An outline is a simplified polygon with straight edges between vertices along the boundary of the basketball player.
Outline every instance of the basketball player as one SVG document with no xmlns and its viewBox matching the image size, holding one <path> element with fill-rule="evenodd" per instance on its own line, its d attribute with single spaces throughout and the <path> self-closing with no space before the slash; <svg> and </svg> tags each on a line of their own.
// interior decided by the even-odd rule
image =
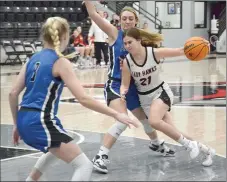
<svg viewBox="0 0 227 182">
<path fill-rule="evenodd" d="M 172 119 L 170 115 L 170 111 L 173 100 L 173 94 L 170 88 L 167 83 L 163 81 L 160 77 L 160 58 L 182 56 L 184 55 L 184 48 L 177 48 L 173 49 L 169 48 L 153 48 L 156 42 L 160 42 L 161 38 L 160 34 L 152 34 L 142 30 L 135 28 L 131 28 L 124 33 L 124 44 L 126 49 L 129 53 L 124 61 L 122 71 L 122 75 L 121 96 L 124 98 L 129 88 L 131 77 L 131 75 L 134 80 L 138 91 L 140 102 L 142 107 L 149 119 L 149 123 L 151 127 L 162 132 L 185 147 L 189 152 L 192 159 L 196 158 L 199 154 L 199 147 L 206 156 L 206 160 L 202 163 L 204 166 L 208 166 L 212 165 L 212 158 L 215 154 L 214 150 L 209 148 L 202 144 L 195 141 L 189 140 L 192 138 L 185 135 L 185 138 L 182 133 L 177 130 L 173 124 Z M 153 47 L 146 47 L 151 46 Z"/>
<path fill-rule="evenodd" d="M 127 113 L 127 108 L 141 121 L 144 127 L 146 134 L 150 137 L 151 141 L 150 145 L 150 149 L 163 155 L 164 156 L 174 156 L 174 151 L 170 149 L 165 145 L 163 140 L 159 140 L 156 131 L 152 129 L 148 123 L 146 116 L 140 106 L 139 100 L 136 88 L 132 82 L 126 99 L 127 100 L 126 104 L 121 100 L 120 93 L 121 78 L 120 61 L 120 57 L 124 57 L 128 52 L 124 49 L 123 40 L 123 31 L 136 26 L 138 22 L 138 17 L 135 11 L 130 7 L 126 7 L 122 9 L 120 16 L 121 29 L 119 30 L 114 26 L 106 22 L 96 11 L 95 7 L 91 1 L 84 1 L 91 19 L 108 35 L 109 42 L 110 48 L 110 67 L 108 75 L 108 79 L 105 85 L 104 93 L 108 106 L 122 113 Z M 126 125 L 120 123 L 117 121 L 108 131 L 105 135 L 103 140 L 103 144 L 100 149 L 98 153 L 93 160 L 94 168 L 99 171 L 104 173 L 108 173 L 106 163 L 109 163 L 108 156 L 109 151 L 123 131 L 126 129 Z"/>
<path fill-rule="evenodd" d="M 67 20 L 59 17 L 51 17 L 43 24 L 41 32 L 44 43 L 44 49 L 40 52 L 35 54 L 22 69 L 15 84 L 12 89 L 9 95 L 9 101 L 14 122 L 13 135 L 13 140 L 14 144 L 18 144 L 19 137 L 21 137 L 25 143 L 45 153 L 37 162 L 33 171 L 26 181 L 37 181 L 41 175 L 50 165 L 56 157 L 72 165 L 75 171 L 72 177 L 72 181 L 86 181 L 90 179 L 93 167 L 90 161 L 77 145 L 71 142 L 73 140 L 64 129 L 57 115 L 59 102 L 60 97 L 65 83 L 69 89 L 82 105 L 88 108 L 113 117 L 117 120 L 129 126 L 131 124 L 137 126 L 126 114 L 121 114 L 110 108 L 96 101 L 91 97 L 85 94 L 83 88 L 78 80 L 70 62 L 67 58 L 71 57 L 72 55 L 65 56 L 61 53 L 67 46 L 69 39 L 69 26 Z M 20 106 L 20 110 L 18 112 L 18 96 L 26 86 L 26 89 Z"/>
</svg>

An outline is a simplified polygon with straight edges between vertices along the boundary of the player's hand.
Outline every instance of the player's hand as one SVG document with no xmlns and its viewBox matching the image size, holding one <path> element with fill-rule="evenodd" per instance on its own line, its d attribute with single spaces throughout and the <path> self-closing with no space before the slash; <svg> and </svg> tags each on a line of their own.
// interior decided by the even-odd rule
<svg viewBox="0 0 227 182">
<path fill-rule="evenodd" d="M 129 128 L 131 128 L 131 124 L 132 125 L 137 128 L 139 127 L 139 124 L 137 120 L 129 118 L 126 114 L 122 113 L 118 113 L 117 115 L 116 113 L 115 119 L 122 123 L 126 124 Z"/>
<path fill-rule="evenodd" d="M 14 146 L 15 145 L 19 145 L 19 142 L 20 138 L 18 130 L 16 126 L 14 126 L 13 129 L 13 133 L 12 138 Z"/>
<path fill-rule="evenodd" d="M 121 87 L 120 90 L 120 95 L 122 100 L 125 101 L 126 101 L 126 94 L 128 93 L 128 89 L 125 89 Z"/>
</svg>

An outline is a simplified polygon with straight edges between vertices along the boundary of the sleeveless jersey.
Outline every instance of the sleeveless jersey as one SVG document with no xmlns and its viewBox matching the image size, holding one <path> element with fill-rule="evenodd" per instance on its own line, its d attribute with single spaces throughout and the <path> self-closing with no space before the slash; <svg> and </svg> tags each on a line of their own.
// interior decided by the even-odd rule
<svg viewBox="0 0 227 182">
<path fill-rule="evenodd" d="M 164 81 L 160 79 L 160 67 L 159 63 L 156 59 L 154 55 L 154 51 L 152 47 L 145 47 L 146 51 L 146 57 L 144 62 L 143 65 L 141 65 L 137 64 L 131 54 L 128 54 L 126 57 L 127 62 L 130 69 L 131 75 L 133 78 L 135 82 L 136 88 L 137 86 L 138 93 L 144 93 L 150 91 L 158 86 Z"/>
<path fill-rule="evenodd" d="M 55 62 L 59 58 L 54 50 L 48 49 L 44 49 L 41 51 L 33 55 L 27 64 L 26 71 L 26 75 L 25 80 L 26 90 L 23 96 L 21 104 L 22 107 L 33 108 L 52 114 L 56 115 L 58 110 L 59 100 L 61 94 L 63 89 L 64 85 L 63 81 L 59 78 L 54 77 L 52 74 L 52 69 Z"/>
<path fill-rule="evenodd" d="M 110 65 L 108 73 L 109 78 L 112 79 L 110 78 L 117 80 L 121 80 L 120 60 L 119 58 L 120 56 L 123 60 L 128 53 L 125 49 L 124 47 L 123 38 L 123 31 L 121 30 L 118 31 L 118 36 L 115 42 L 111 47 L 110 45 Z"/>
</svg>

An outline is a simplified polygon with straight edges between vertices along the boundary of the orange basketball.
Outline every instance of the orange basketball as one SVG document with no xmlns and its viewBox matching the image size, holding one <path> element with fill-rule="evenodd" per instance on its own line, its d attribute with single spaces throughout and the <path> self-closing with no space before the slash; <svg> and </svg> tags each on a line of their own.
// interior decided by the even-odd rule
<svg viewBox="0 0 227 182">
<path fill-rule="evenodd" d="M 184 52 L 187 58 L 192 61 L 199 61 L 203 59 L 208 55 L 209 51 L 209 44 L 207 40 L 201 37 L 191 37 L 191 38 L 187 40 L 184 46 Z"/>
</svg>

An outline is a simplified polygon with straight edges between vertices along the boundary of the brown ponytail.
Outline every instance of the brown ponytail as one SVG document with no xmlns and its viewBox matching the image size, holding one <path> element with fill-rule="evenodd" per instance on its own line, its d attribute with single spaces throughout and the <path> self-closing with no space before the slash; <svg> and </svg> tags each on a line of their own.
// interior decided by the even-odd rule
<svg viewBox="0 0 227 182">
<path fill-rule="evenodd" d="M 161 41 L 163 41 L 162 35 L 157 33 L 153 33 L 136 28 L 132 28 L 130 29 L 125 31 L 124 33 L 124 37 L 127 36 L 132 37 L 138 40 L 142 40 L 141 41 L 142 46 L 149 47 L 158 47 L 158 46 Z"/>
</svg>

